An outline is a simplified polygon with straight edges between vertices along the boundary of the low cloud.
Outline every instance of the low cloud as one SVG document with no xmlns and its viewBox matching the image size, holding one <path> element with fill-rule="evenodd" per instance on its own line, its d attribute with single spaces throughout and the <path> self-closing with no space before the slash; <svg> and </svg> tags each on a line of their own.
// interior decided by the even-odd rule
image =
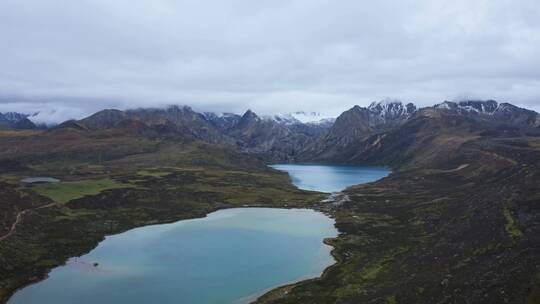
<svg viewBox="0 0 540 304">
<path fill-rule="evenodd" d="M 328 0 L 262 1 L 234 0 L 226 2 L 215 0 L 136 0 L 28 1 L 6 0 L 0 2 L 0 36 L 3 41 L 0 50 L 0 111 L 15 110 L 26 112 L 40 111 L 40 119 L 47 121 L 77 118 L 102 108 L 124 108 L 161 106 L 169 104 L 187 104 L 198 110 L 242 112 L 249 108 L 265 114 L 300 110 L 330 112 L 338 112 L 355 104 L 364 105 L 387 96 L 423 105 L 469 97 L 501 100 L 540 111 L 540 8 L 536 0 L 424 1 L 419 0 L 389 1 Z"/>
</svg>

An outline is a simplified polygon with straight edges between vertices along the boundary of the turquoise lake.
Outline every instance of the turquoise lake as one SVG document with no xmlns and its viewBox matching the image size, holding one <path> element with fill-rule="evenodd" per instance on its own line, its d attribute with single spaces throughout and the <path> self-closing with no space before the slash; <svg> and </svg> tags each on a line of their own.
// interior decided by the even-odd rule
<svg viewBox="0 0 540 304">
<path fill-rule="evenodd" d="M 39 303 L 43 304 L 148 303 L 220 304 L 229 303 L 247 303 L 271 288 L 296 281 L 319 276 L 323 270 L 335 262 L 330 254 L 331 247 L 324 244 L 322 239 L 338 235 L 333 220 L 321 213 L 312 210 L 302 209 L 239 208 L 221 210 L 210 214 L 205 218 L 180 221 L 175 223 L 141 227 L 117 235 L 109 236 L 88 254 L 78 258 L 72 258 L 66 265 L 53 269 L 47 279 L 18 291 L 10 300 L 10 304 L 23 304 Z"/>
<path fill-rule="evenodd" d="M 301 189 L 328 192 L 335 192 L 340 191 L 350 186 L 360 184 L 371 182 L 378 180 L 389 175 L 392 172 L 387 168 L 381 167 L 359 166 L 327 165 L 305 164 L 277 164 L 270 167 L 288 172 L 294 184 Z"/>
<path fill-rule="evenodd" d="M 20 290 L 9 300 L 8 304 L 82 304 L 107 303 L 213 304 L 248 303 L 272 288 L 297 281 L 320 276 L 323 270 L 335 262 L 330 254 L 331 248 L 322 242 L 325 238 L 338 236 L 333 220 L 321 213 L 305 209 L 237 208 L 217 211 L 204 218 L 179 221 L 174 223 L 140 227 L 117 235 L 109 236 L 88 254 L 69 260 L 66 265 L 53 269 L 47 279 Z M 367 167 L 283 164 L 271 166 L 289 173 L 292 180 L 299 188 L 327 192 L 339 191 L 349 186 L 374 181 L 388 175 L 390 171 L 384 168 Z"/>
</svg>

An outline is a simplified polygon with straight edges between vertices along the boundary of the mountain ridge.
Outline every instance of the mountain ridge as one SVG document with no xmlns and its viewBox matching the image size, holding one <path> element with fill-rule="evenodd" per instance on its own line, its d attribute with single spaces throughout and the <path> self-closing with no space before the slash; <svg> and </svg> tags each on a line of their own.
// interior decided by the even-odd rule
<svg viewBox="0 0 540 304">
<path fill-rule="evenodd" d="M 390 138 L 394 138 L 393 147 L 399 142 L 406 146 L 405 138 L 412 142 L 415 132 L 412 126 L 430 118 L 455 123 L 439 127 L 449 128 L 461 123 L 465 125 L 464 118 L 471 129 L 478 128 L 483 130 L 484 134 L 537 134 L 540 129 L 540 116 L 537 112 L 506 103 L 499 103 L 493 100 L 468 100 L 455 102 L 447 101 L 427 107 L 418 108 L 413 104 L 390 99 L 386 99 L 378 102 L 372 102 L 368 107 L 354 106 L 334 119 L 322 119 L 318 121 L 301 121 L 291 114 L 260 116 L 251 110 L 247 110 L 244 114 L 225 113 L 197 112 L 188 106 L 170 106 L 166 108 L 139 108 L 122 111 L 115 109 L 104 109 L 80 120 L 65 121 L 54 128 L 72 128 L 79 131 L 122 128 L 126 130 L 133 126 L 131 133 L 138 133 L 150 136 L 178 136 L 232 147 L 243 153 L 253 154 L 268 162 L 318 162 L 341 163 L 379 163 L 386 158 L 378 155 L 382 152 L 375 147 Z M 28 123 L 25 114 L 11 114 L 12 117 L 26 118 L 19 121 L 19 129 L 36 127 Z M 304 115 L 314 118 L 321 117 L 319 113 L 308 113 L 298 111 L 296 115 Z M 422 136 L 426 137 L 429 131 L 423 131 Z M 18 125 L 10 125 L 11 129 Z"/>
<path fill-rule="evenodd" d="M 256 155 L 260 158 L 270 162 L 314 162 L 353 163 L 378 163 L 390 157 L 375 147 L 384 141 L 395 137 L 393 147 L 399 142 L 408 145 L 403 139 L 413 140 L 412 135 L 427 137 L 430 130 L 423 131 L 422 136 L 414 132 L 415 124 L 437 116 L 441 121 L 454 122 L 438 128 L 449 128 L 466 120 L 470 129 L 476 127 L 492 134 L 504 132 L 537 133 L 540 127 L 540 114 L 506 103 L 498 103 L 492 100 L 476 101 L 445 102 L 429 107 L 418 108 L 413 104 L 387 99 L 382 101 L 372 103 L 366 107 L 355 106 L 339 115 L 334 121 L 316 124 L 300 122 L 292 117 L 285 119 L 281 116 L 260 116 L 248 109 L 243 115 L 231 114 L 221 115 L 206 113 L 197 113 L 187 106 L 181 107 L 174 106 L 166 109 L 140 109 L 124 111 L 112 110 L 104 110 L 80 121 L 86 127 L 98 126 L 113 127 L 121 120 L 128 118 L 138 120 L 152 128 L 160 127 L 158 134 L 163 132 L 189 134 L 190 137 L 213 143 L 219 143 L 234 147 L 242 152 Z M 405 125 L 404 130 L 399 129 Z M 417 121 L 408 124 L 412 120 Z"/>
</svg>

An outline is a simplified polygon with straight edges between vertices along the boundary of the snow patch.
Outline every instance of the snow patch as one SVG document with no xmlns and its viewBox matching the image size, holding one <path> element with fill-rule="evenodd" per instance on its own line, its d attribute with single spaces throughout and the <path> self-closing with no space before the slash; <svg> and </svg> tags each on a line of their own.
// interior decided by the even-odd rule
<svg viewBox="0 0 540 304">
<path fill-rule="evenodd" d="M 318 112 L 314 112 L 296 111 L 298 112 L 291 113 L 271 115 L 263 116 L 263 118 L 268 120 L 272 120 L 281 124 L 289 125 L 296 124 L 324 124 L 334 122 L 336 118 L 329 115 L 324 115 Z"/>
<path fill-rule="evenodd" d="M 393 99 L 387 98 L 383 100 L 378 102 L 373 102 L 369 105 L 368 109 L 372 114 L 380 116 L 383 119 L 392 119 L 400 117 L 407 117 L 417 109 L 414 105 L 410 104 L 406 106 L 401 101 Z"/>
</svg>

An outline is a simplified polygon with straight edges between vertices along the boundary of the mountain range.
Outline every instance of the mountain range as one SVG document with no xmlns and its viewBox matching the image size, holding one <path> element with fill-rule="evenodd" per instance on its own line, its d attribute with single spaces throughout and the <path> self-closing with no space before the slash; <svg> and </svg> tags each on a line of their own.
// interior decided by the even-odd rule
<svg viewBox="0 0 540 304">
<path fill-rule="evenodd" d="M 123 111 L 112 109 L 103 110 L 81 120 L 70 120 L 57 125 L 53 129 L 75 129 L 80 131 L 114 129 L 123 129 L 127 132 L 148 136 L 174 136 L 228 146 L 245 153 L 253 154 L 268 162 L 316 162 L 339 163 L 368 163 L 377 164 L 398 163 L 404 159 L 403 151 L 419 149 L 435 130 L 459 130 L 463 136 L 482 132 L 482 135 L 509 134 L 540 134 L 540 115 L 536 112 L 518 107 L 508 103 L 498 103 L 492 100 L 480 101 L 443 102 L 430 107 L 418 108 L 412 103 L 405 104 L 399 101 L 386 100 L 379 102 L 374 102 L 367 107 L 356 106 L 344 112 L 335 119 L 322 117 L 319 113 L 296 112 L 292 114 L 268 116 L 260 116 L 250 110 L 241 115 L 230 113 L 199 113 L 186 106 L 171 106 L 167 108 L 142 108 Z M 0 124 L 15 129 L 33 129 L 37 127 L 28 119 L 28 115 L 10 112 L 0 115 Z M 399 150 L 400 157 L 391 156 Z"/>
</svg>

